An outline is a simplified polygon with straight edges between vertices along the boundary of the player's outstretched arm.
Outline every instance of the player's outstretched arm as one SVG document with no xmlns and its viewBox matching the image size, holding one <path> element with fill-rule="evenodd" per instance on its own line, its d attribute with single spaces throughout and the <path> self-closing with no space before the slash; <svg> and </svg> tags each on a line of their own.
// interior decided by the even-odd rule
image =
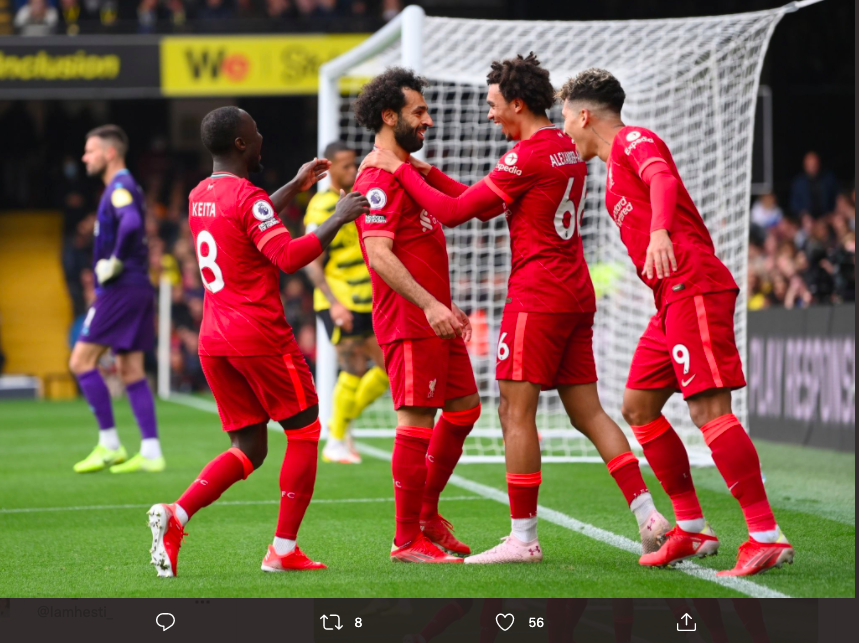
<svg viewBox="0 0 859 643">
<path fill-rule="evenodd" d="M 446 195 L 452 197 L 458 197 L 467 190 L 469 186 L 459 182 L 447 175 L 438 168 L 424 161 L 411 157 L 409 163 L 423 175 L 432 187 Z"/>
<path fill-rule="evenodd" d="M 332 216 L 311 233 L 293 240 L 284 228 L 282 233 L 268 239 L 260 249 L 269 260 L 284 272 L 292 273 L 306 266 L 318 257 L 331 242 L 343 224 L 353 221 L 359 216 L 369 211 L 369 203 L 365 197 L 358 192 L 353 192 L 347 195 L 341 189 L 341 198 Z"/>
<path fill-rule="evenodd" d="M 417 171 L 408 164 L 403 164 L 394 175 L 410 196 L 423 208 L 429 212 L 445 225 L 453 227 L 475 218 L 486 221 L 504 210 L 504 201 L 493 192 L 483 180 L 468 188 L 459 197 L 452 197 L 442 193 L 424 181 Z"/>
<path fill-rule="evenodd" d="M 454 227 L 474 218 L 479 218 L 484 221 L 493 218 L 503 211 L 505 202 L 482 181 L 468 188 L 454 181 L 436 169 L 429 170 L 426 181 L 422 176 L 423 170 L 430 166 L 424 164 L 404 163 L 389 150 L 377 149 L 366 156 L 361 167 L 374 167 L 392 173 L 415 201 L 439 220 L 444 225 Z M 443 184 L 442 190 L 432 185 L 433 181 Z M 448 190 L 456 196 L 444 193 Z M 434 177 L 432 181 L 428 177 Z"/>
<path fill-rule="evenodd" d="M 326 176 L 331 164 L 329 160 L 315 158 L 312 160 L 302 165 L 294 178 L 289 182 L 280 188 L 269 197 L 277 212 L 281 213 L 298 193 L 308 190 L 320 180 Z"/>
<path fill-rule="evenodd" d="M 413 304 L 422 309 L 430 325 L 439 337 L 447 339 L 462 335 L 463 323 L 454 312 L 435 298 L 415 280 L 402 263 L 393 253 L 393 239 L 381 236 L 369 236 L 364 239 L 367 256 L 370 267 L 396 292 Z"/>
</svg>

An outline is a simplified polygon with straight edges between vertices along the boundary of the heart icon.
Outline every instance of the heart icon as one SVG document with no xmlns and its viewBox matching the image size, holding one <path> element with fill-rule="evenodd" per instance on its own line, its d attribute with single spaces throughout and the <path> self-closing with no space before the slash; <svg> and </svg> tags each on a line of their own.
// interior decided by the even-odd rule
<svg viewBox="0 0 859 643">
<path fill-rule="evenodd" d="M 496 623 L 501 630 L 507 632 L 513 625 L 515 620 L 513 615 L 508 613 L 509 614 L 496 614 Z"/>
</svg>

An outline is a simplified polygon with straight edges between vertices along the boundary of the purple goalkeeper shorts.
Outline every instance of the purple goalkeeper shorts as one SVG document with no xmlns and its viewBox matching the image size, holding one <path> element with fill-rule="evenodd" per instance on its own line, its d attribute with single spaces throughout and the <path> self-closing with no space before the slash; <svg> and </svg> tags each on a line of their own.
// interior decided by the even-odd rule
<svg viewBox="0 0 859 643">
<path fill-rule="evenodd" d="M 79 337 L 79 341 L 111 347 L 115 352 L 151 351 L 154 345 L 154 332 L 155 296 L 154 289 L 148 285 L 116 286 L 103 289 L 88 312 Z"/>
</svg>

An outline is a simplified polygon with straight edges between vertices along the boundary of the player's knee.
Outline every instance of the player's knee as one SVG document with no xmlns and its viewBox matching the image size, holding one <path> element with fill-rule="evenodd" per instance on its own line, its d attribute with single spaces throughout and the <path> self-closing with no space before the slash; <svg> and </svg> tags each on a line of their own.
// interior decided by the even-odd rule
<svg viewBox="0 0 859 643">
<path fill-rule="evenodd" d="M 310 407 L 287 419 L 279 421 L 283 429 L 289 431 L 287 430 L 301 429 L 307 427 L 313 423 L 318 419 L 318 404 Z"/>
<path fill-rule="evenodd" d="M 267 456 L 268 450 L 267 442 L 262 444 L 255 444 L 251 447 L 250 452 L 245 452 L 255 470 L 259 469 L 263 464 Z"/>
<path fill-rule="evenodd" d="M 73 351 L 69 360 L 69 368 L 74 375 L 79 375 L 95 368 L 96 364 L 93 360 L 89 359 L 84 355 L 76 351 Z"/>
<path fill-rule="evenodd" d="M 640 408 L 631 407 L 624 403 L 621 408 L 621 413 L 625 421 L 631 426 L 643 426 L 648 423 L 645 418 L 647 414 L 642 412 Z"/>
</svg>

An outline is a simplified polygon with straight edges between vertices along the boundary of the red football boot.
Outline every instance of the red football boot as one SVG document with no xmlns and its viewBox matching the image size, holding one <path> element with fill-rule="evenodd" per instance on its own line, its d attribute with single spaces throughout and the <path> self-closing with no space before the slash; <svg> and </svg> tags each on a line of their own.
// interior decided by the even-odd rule
<svg viewBox="0 0 859 643">
<path fill-rule="evenodd" d="M 779 531 L 779 537 L 775 543 L 761 543 L 752 538 L 740 545 L 738 553 L 737 564 L 733 569 L 721 571 L 715 575 L 722 577 L 729 576 L 747 576 L 761 573 L 773 568 L 779 568 L 786 563 L 792 565 L 794 558 L 794 550 L 783 534 Z"/>
<path fill-rule="evenodd" d="M 453 554 L 468 555 L 471 553 L 470 547 L 457 539 L 453 534 L 453 528 L 451 523 L 437 513 L 434 517 L 426 521 L 421 520 L 421 525 L 423 533 L 430 541 L 439 547 Z"/>
<path fill-rule="evenodd" d="M 303 553 L 297 545 L 292 551 L 286 554 L 282 555 L 277 554 L 273 545 L 269 545 L 267 553 L 262 563 L 261 569 L 266 572 L 301 571 L 310 570 L 327 569 L 326 565 L 320 562 L 313 561 Z"/>
<path fill-rule="evenodd" d="M 440 549 L 421 533 L 413 540 L 400 547 L 392 544 L 391 557 L 392 562 L 421 563 L 462 563 L 464 559 L 447 554 Z"/>
<path fill-rule="evenodd" d="M 148 524 L 152 531 L 151 564 L 155 566 L 158 577 L 173 577 L 177 576 L 178 553 L 186 534 L 181 523 L 175 516 L 173 505 L 163 504 L 156 504 L 151 507 L 148 513 Z"/>
<path fill-rule="evenodd" d="M 719 541 L 708 522 L 702 532 L 698 533 L 687 532 L 676 526 L 665 534 L 665 541 L 657 551 L 643 555 L 639 558 L 639 563 L 646 566 L 661 567 L 670 566 L 687 559 L 704 557 L 717 554 L 719 546 Z"/>
</svg>

